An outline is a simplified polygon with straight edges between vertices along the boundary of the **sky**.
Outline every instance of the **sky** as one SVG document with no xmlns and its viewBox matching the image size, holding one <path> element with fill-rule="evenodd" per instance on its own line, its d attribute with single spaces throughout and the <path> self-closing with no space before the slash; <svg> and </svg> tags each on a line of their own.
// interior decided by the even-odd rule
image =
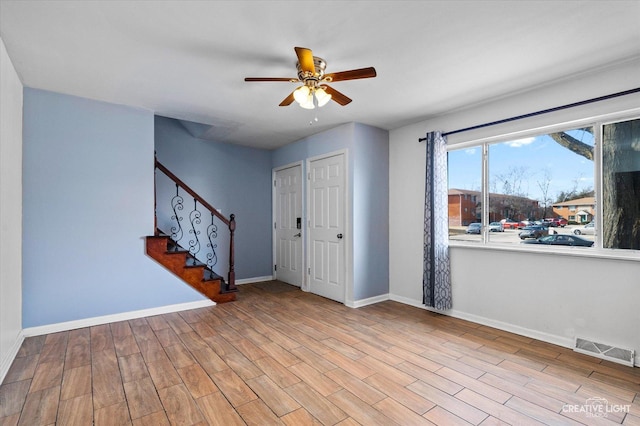
<svg viewBox="0 0 640 426">
<path fill-rule="evenodd" d="M 570 151 L 556 143 L 548 134 L 489 145 L 489 192 L 502 193 L 506 192 L 500 177 L 504 177 L 513 186 L 519 187 L 522 195 L 543 202 L 544 197 L 540 184 L 544 187 L 548 181 L 548 197 L 554 202 L 561 191 L 568 192 L 575 188 L 577 182 L 577 191 L 594 188 L 594 162 Z M 476 147 L 449 151 L 449 188 L 463 189 L 479 191 L 481 187 L 481 156 L 482 148 Z M 566 132 L 575 138 L 589 145 L 594 146 L 593 134 L 580 130 Z"/>
</svg>

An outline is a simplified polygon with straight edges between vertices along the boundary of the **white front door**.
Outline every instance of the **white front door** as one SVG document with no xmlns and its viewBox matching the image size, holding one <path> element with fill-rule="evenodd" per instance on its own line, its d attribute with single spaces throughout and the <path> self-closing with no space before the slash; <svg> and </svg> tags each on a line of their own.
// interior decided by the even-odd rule
<svg viewBox="0 0 640 426">
<path fill-rule="evenodd" d="M 345 240 L 347 236 L 345 232 L 345 154 L 340 154 L 308 162 L 309 164 L 309 290 L 315 294 L 341 302 L 345 302 L 345 252 Z"/>
<path fill-rule="evenodd" d="M 297 286 L 301 288 L 303 276 L 302 229 L 302 177 L 301 164 L 281 170 L 275 171 L 275 238 L 276 244 L 275 279 Z"/>
</svg>

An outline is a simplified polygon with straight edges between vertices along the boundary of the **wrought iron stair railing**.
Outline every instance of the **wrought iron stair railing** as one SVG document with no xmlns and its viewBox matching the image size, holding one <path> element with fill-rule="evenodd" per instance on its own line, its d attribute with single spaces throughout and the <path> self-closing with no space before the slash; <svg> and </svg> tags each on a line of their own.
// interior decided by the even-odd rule
<svg viewBox="0 0 640 426">
<path fill-rule="evenodd" d="M 206 265 L 208 269 L 215 273 L 214 269 L 221 258 L 227 257 L 228 263 L 227 278 L 224 291 L 229 292 L 238 291 L 235 282 L 234 257 L 234 233 L 236 228 L 235 215 L 231 214 L 228 219 L 156 159 L 155 158 L 155 170 L 161 172 L 164 177 L 161 184 L 157 171 L 154 178 L 155 182 L 154 205 L 155 235 L 159 236 L 161 232 L 169 235 L 175 244 L 176 249 L 181 248 L 188 251 L 194 265 L 199 261 Z M 229 245 L 228 257 L 217 250 L 220 238 L 218 225 L 225 225 L 229 232 L 224 242 Z M 191 197 L 193 204 L 193 209 L 189 211 L 186 217 L 188 223 L 185 223 L 185 217 L 181 214 L 185 208 L 185 197 Z M 211 220 L 203 224 L 202 214 L 199 207 L 208 211 Z M 168 204 L 158 204 L 159 199 L 165 200 L 170 197 Z M 203 231 L 207 240 L 205 247 L 201 241 Z M 168 186 L 172 185 L 175 190 L 170 193 Z M 159 209 L 161 213 L 159 224 Z"/>
</svg>

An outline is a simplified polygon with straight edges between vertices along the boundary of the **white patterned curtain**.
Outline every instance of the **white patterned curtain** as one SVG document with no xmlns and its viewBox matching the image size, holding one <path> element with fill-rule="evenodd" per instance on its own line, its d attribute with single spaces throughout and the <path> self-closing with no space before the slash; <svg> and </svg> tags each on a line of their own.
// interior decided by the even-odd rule
<svg viewBox="0 0 640 426">
<path fill-rule="evenodd" d="M 426 170 L 425 193 L 424 226 L 423 293 L 423 305 L 440 310 L 446 310 L 452 307 L 448 237 L 448 194 L 446 138 L 439 132 L 431 132 L 426 135 Z"/>
</svg>

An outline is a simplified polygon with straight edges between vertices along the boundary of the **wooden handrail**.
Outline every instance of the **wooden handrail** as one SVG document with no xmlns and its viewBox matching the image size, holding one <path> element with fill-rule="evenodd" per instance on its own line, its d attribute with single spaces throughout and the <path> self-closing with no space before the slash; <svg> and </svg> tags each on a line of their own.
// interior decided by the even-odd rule
<svg viewBox="0 0 640 426">
<path fill-rule="evenodd" d="M 155 162 L 155 167 L 160 170 L 177 184 L 184 190 L 219 219 L 228 226 L 230 225 L 230 220 L 225 217 L 217 210 L 206 201 L 200 196 L 181 180 L 170 171 L 156 159 Z"/>
</svg>

